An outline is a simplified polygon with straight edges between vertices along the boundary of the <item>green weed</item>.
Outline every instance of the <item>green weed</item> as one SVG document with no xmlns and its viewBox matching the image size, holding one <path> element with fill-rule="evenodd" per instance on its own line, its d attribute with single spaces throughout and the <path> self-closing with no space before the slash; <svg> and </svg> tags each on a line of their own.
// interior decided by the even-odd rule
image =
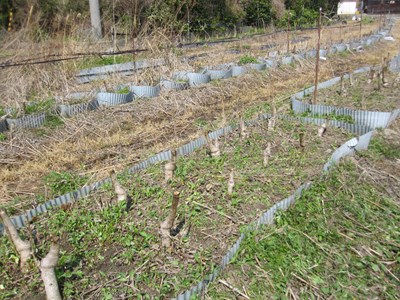
<svg viewBox="0 0 400 300">
<path fill-rule="evenodd" d="M 115 56 L 109 56 L 95 57 L 85 58 L 82 62 L 80 68 L 81 69 L 93 68 L 94 67 L 103 66 L 122 63 L 132 61 L 132 55 L 117 55 Z"/>
<path fill-rule="evenodd" d="M 129 87 L 125 87 L 123 88 L 118 90 L 117 93 L 120 94 L 128 94 L 130 92 Z"/>
<path fill-rule="evenodd" d="M 388 143 L 389 142 L 385 142 L 383 138 L 379 136 L 379 137 L 374 138 L 371 142 L 369 148 L 370 152 L 372 152 L 381 156 L 385 157 L 389 159 L 396 159 L 400 158 L 400 151 L 399 147 Z"/>
<path fill-rule="evenodd" d="M 246 56 L 241 57 L 239 61 L 239 65 L 243 65 L 251 63 L 258 63 L 258 61 L 255 57 L 246 55 Z"/>
<path fill-rule="evenodd" d="M 52 108 L 53 108 L 55 103 L 55 99 L 46 99 L 48 100 L 37 101 L 30 103 L 29 104 L 24 106 L 24 110 L 25 114 L 29 114 L 45 112 L 50 112 Z"/>
<path fill-rule="evenodd" d="M 398 260 L 399 222 L 399 208 L 392 200 L 381 195 L 371 183 L 360 180 L 360 175 L 353 163 L 345 163 L 328 176 L 330 178 L 318 180 L 286 213 L 278 212 L 275 217 L 276 226 L 263 228 L 260 232 L 254 233 L 244 241 L 242 248 L 231 269 L 230 278 L 236 278 L 238 287 L 249 279 L 247 290 L 251 299 L 284 299 L 290 290 L 302 299 L 313 299 L 316 294 L 323 298 L 331 297 L 337 299 L 374 297 L 384 299 L 396 299 L 397 283 L 394 277 L 390 275 L 389 271 L 393 274 L 399 271 L 398 266 L 389 266 L 383 262 Z M 213 286 L 208 293 L 214 299 L 226 297 L 229 293 Z M 246 278 L 241 270 L 246 270 Z"/>
<path fill-rule="evenodd" d="M 84 185 L 87 181 L 87 177 L 77 175 L 72 173 L 66 172 L 57 172 L 53 171 L 46 175 L 43 180 L 45 184 L 50 190 L 50 191 L 53 196 L 57 196 L 62 195 L 75 190 L 79 188 Z"/>
</svg>

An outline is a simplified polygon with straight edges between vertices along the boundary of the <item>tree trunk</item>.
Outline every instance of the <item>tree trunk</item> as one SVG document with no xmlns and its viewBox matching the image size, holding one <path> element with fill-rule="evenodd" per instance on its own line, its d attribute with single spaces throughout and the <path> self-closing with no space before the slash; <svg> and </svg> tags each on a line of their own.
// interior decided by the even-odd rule
<svg viewBox="0 0 400 300">
<path fill-rule="evenodd" d="M 101 22 L 100 11 L 99 0 L 89 0 L 90 13 L 91 19 L 92 33 L 94 38 L 99 39 L 103 38 L 102 37 L 102 27 Z"/>
<path fill-rule="evenodd" d="M 53 241 L 51 245 L 50 249 L 47 255 L 41 260 L 40 265 L 41 277 L 45 286 L 46 296 L 46 300 L 60 300 L 62 299 L 60 294 L 56 276 L 55 273 L 55 267 L 57 266 L 59 257 L 59 246 L 58 242 Z"/>
<path fill-rule="evenodd" d="M 0 210 L 0 217 L 2 218 L 4 225 L 4 227 L 16 249 L 20 257 L 20 269 L 24 274 L 27 270 L 27 262 L 32 255 L 32 251 L 31 244 L 27 241 L 22 240 L 19 235 L 14 225 L 4 210 Z"/>
</svg>

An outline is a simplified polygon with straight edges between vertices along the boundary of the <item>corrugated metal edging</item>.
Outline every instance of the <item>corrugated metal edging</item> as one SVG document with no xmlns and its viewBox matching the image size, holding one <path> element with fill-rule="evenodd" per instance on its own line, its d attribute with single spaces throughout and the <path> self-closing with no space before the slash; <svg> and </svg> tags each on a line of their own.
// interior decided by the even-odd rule
<svg viewBox="0 0 400 300">
<path fill-rule="evenodd" d="M 337 48 L 333 46 L 331 46 L 328 50 L 328 55 L 332 55 L 338 52 Z"/>
<path fill-rule="evenodd" d="M 197 139 L 186 144 L 182 146 L 177 149 L 177 153 L 179 156 L 183 156 L 191 153 L 195 150 L 201 147 L 207 143 L 205 138 L 203 137 L 201 137 Z"/>
<path fill-rule="evenodd" d="M 355 148 L 356 151 L 367 150 L 368 148 L 373 135 L 375 134 L 375 133 L 374 129 L 373 131 L 370 131 L 363 135 L 359 136 L 358 141 L 358 143 L 356 147 Z"/>
<path fill-rule="evenodd" d="M 92 92 L 75 92 L 60 96 L 56 96 L 55 98 L 56 100 L 73 99 L 75 100 L 87 98 L 94 96 L 95 96 L 95 91 L 90 91 Z"/>
<path fill-rule="evenodd" d="M 318 89 L 324 89 L 332 86 L 338 83 L 339 81 L 340 83 L 340 77 L 335 77 L 333 78 L 328 80 L 320 83 L 318 85 Z"/>
<path fill-rule="evenodd" d="M 211 81 L 211 79 L 210 75 L 206 74 L 196 73 L 187 73 L 187 77 L 189 81 L 189 85 L 192 86 L 198 86 L 200 85 L 205 84 Z"/>
<path fill-rule="evenodd" d="M 334 114 L 338 116 L 351 116 L 354 121 L 357 125 L 362 125 L 367 126 L 373 129 L 386 127 L 394 113 L 394 112 L 363 111 L 346 108 L 340 108 L 333 106 L 329 106 L 316 104 L 316 105 L 304 103 L 296 99 L 292 95 L 291 101 L 292 106 L 292 110 L 296 113 L 300 113 L 309 112 L 314 115 L 319 115 Z"/>
<path fill-rule="evenodd" d="M 161 152 L 135 165 L 128 169 L 128 173 L 134 173 L 138 171 L 143 170 L 147 168 L 152 165 L 156 164 L 158 162 L 170 160 L 172 156 L 171 150 L 167 150 L 162 152 Z"/>
<path fill-rule="evenodd" d="M 8 125 L 6 119 L 2 119 L 4 120 L 0 120 L 0 132 L 4 132 L 8 130 Z"/>
<path fill-rule="evenodd" d="M 205 74 L 211 75 L 210 76 L 211 80 L 226 79 L 232 77 L 233 71 L 232 73 L 232 69 L 228 69 L 230 70 L 207 70 Z"/>
<path fill-rule="evenodd" d="M 393 111 L 388 121 L 388 122 L 387 126 L 391 125 L 396 119 L 400 114 L 400 109 L 397 109 Z"/>
<path fill-rule="evenodd" d="M 287 57 L 282 57 L 282 60 L 281 61 L 283 65 L 285 65 L 292 64 L 294 61 L 294 57 L 292 56 L 285 56 Z"/>
<path fill-rule="evenodd" d="M 166 80 L 162 80 L 160 83 L 161 86 L 166 89 L 183 90 L 185 90 L 189 88 L 190 87 L 188 82 L 179 82 Z"/>
<path fill-rule="evenodd" d="M 353 74 L 365 73 L 366 72 L 370 71 L 371 67 L 369 66 L 364 66 L 366 67 L 362 67 L 358 69 L 357 68 L 354 72 L 353 70 Z"/>
<path fill-rule="evenodd" d="M 208 134 L 211 139 L 216 139 L 223 135 L 224 135 L 232 131 L 233 128 L 231 126 L 227 126 L 223 128 L 221 128 L 219 129 Z"/>
<path fill-rule="evenodd" d="M 324 164 L 323 171 L 325 172 L 329 171 L 332 167 L 333 166 L 338 163 L 341 158 L 350 155 L 354 154 L 355 150 L 356 145 L 357 146 L 358 142 L 357 138 L 353 138 L 342 145 L 342 146 L 335 150 L 331 157 L 325 165 Z"/>
<path fill-rule="evenodd" d="M 99 105 L 110 106 L 125 104 L 133 101 L 133 93 L 131 92 L 127 94 L 107 93 L 103 92 L 96 94 L 96 99 Z"/>
<path fill-rule="evenodd" d="M 129 86 L 129 90 L 132 92 L 134 97 L 137 98 L 151 98 L 159 96 L 161 91 L 160 86 L 156 85 L 158 86 Z"/>
<path fill-rule="evenodd" d="M 233 66 L 232 69 L 232 76 L 234 77 L 236 76 L 240 76 L 246 74 L 247 70 L 245 67 L 239 66 Z"/>
<path fill-rule="evenodd" d="M 180 80 L 184 81 L 188 81 L 189 79 L 188 74 L 192 72 L 186 71 L 177 71 L 173 73 L 173 79 L 175 80 L 182 81 Z"/>
<path fill-rule="evenodd" d="M 252 63 L 245 65 L 245 66 L 250 68 L 251 69 L 258 71 L 262 71 L 267 69 L 267 64 L 265 63 Z"/>
<path fill-rule="evenodd" d="M 371 131 L 371 127 L 364 125 L 354 124 L 336 120 L 330 120 L 326 122 L 331 126 L 338 128 L 341 128 L 347 131 L 357 135 L 362 135 L 370 131 Z"/>
<path fill-rule="evenodd" d="M 122 71 L 129 71 L 134 70 L 135 67 L 133 62 L 128 62 L 126 63 L 116 64 L 104 66 L 96 67 L 79 71 L 77 75 L 81 77 L 84 76 L 99 75 L 108 73 L 112 73 Z"/>
<path fill-rule="evenodd" d="M 333 46 L 337 49 L 337 52 L 344 52 L 348 50 L 348 48 L 346 44 L 337 44 Z"/>
<path fill-rule="evenodd" d="M 306 52 L 306 58 L 315 58 L 317 54 L 317 51 L 315 49 L 311 49 L 313 50 L 310 50 Z"/>
<path fill-rule="evenodd" d="M 77 75 L 79 77 L 97 75 L 101 75 L 109 73 L 125 72 L 130 71 L 138 70 L 146 68 L 153 66 L 159 66 L 165 63 L 164 59 L 156 59 L 154 60 L 147 60 L 131 62 L 116 64 L 105 66 L 96 67 L 94 68 L 81 70 Z"/>
<path fill-rule="evenodd" d="M 400 72 L 400 55 L 398 55 L 394 57 L 389 63 L 389 70 L 393 72 Z"/>
<path fill-rule="evenodd" d="M 45 121 L 45 113 L 41 113 L 39 114 L 29 115 L 16 119 L 6 119 L 7 125 L 10 130 L 12 127 L 23 128 L 37 128 L 41 126 Z"/>
<path fill-rule="evenodd" d="M 69 117 L 88 111 L 96 109 L 98 106 L 99 105 L 94 105 L 93 102 L 91 103 L 86 103 L 70 105 L 59 105 L 58 108 L 60 115 L 64 117 Z"/>
</svg>

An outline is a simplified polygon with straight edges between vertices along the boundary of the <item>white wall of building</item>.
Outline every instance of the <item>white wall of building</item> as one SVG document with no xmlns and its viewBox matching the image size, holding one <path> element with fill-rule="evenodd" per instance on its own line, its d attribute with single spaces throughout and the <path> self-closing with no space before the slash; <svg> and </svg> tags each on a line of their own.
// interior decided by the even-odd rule
<svg viewBox="0 0 400 300">
<path fill-rule="evenodd" d="M 352 2 L 339 2 L 338 5 L 338 12 L 337 10 L 338 15 L 352 15 L 356 14 L 356 1 Z"/>
</svg>

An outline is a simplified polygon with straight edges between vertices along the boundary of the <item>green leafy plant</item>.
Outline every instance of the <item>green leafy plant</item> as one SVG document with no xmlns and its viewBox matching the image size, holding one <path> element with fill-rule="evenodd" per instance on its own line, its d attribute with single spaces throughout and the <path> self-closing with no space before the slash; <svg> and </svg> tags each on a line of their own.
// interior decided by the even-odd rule
<svg viewBox="0 0 400 300">
<path fill-rule="evenodd" d="M 246 55 L 246 56 L 241 57 L 239 61 L 239 65 L 242 65 L 252 63 L 256 63 L 258 62 L 256 58 L 255 57 Z"/>
<path fill-rule="evenodd" d="M 62 195 L 69 192 L 73 191 L 77 189 L 86 183 L 87 177 L 77 175 L 72 173 L 66 172 L 57 172 L 53 171 L 44 177 L 44 182 L 46 186 L 50 188 L 52 195 Z"/>
<path fill-rule="evenodd" d="M 120 94 L 128 94 L 130 92 L 129 87 L 125 86 L 127 87 L 124 87 L 118 90 L 117 93 Z"/>
<path fill-rule="evenodd" d="M 36 101 L 35 101 L 24 106 L 24 110 L 25 114 L 29 114 L 45 112 L 50 112 L 52 108 L 53 108 L 55 103 L 55 99 L 46 99 L 48 100 Z"/>
<path fill-rule="evenodd" d="M 56 128 L 64 124 L 64 122 L 60 117 L 56 115 L 48 114 L 45 119 L 44 126 L 45 126 L 52 129 Z"/>
<path fill-rule="evenodd" d="M 117 55 L 115 56 L 109 56 L 95 57 L 85 58 L 82 63 L 80 67 L 82 69 L 90 68 L 109 65 L 122 63 L 132 61 L 133 59 L 132 55 Z"/>
</svg>

